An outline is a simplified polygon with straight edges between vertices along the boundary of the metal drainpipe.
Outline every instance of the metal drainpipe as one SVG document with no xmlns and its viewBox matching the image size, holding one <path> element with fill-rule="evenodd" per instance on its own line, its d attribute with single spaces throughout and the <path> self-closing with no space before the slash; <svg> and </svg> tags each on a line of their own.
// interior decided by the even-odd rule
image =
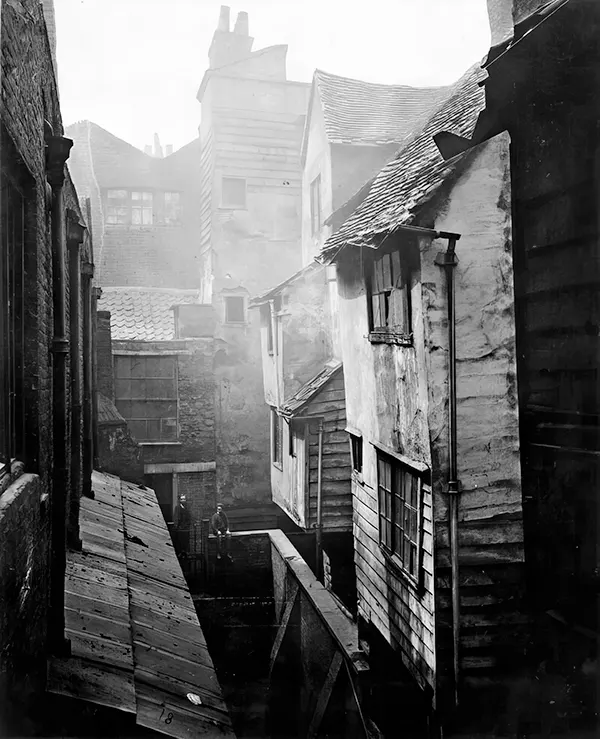
<svg viewBox="0 0 600 739">
<path fill-rule="evenodd" d="M 92 353 L 92 431 L 93 467 L 99 468 L 99 449 L 98 426 L 98 394 L 97 390 L 98 386 L 97 367 L 97 304 L 101 297 L 102 292 L 101 288 L 93 287 L 91 291 Z"/>
<path fill-rule="evenodd" d="M 69 209 L 67 223 L 67 240 L 69 256 L 69 274 L 70 296 L 69 306 L 70 324 L 71 408 L 71 478 L 68 516 L 67 539 L 70 548 L 80 550 L 82 545 L 79 528 L 80 490 L 82 479 L 82 390 L 81 367 L 81 342 L 80 338 L 81 326 L 81 280 L 80 247 L 83 242 L 86 228 L 79 222 L 78 214 Z"/>
<path fill-rule="evenodd" d="M 317 578 L 319 579 L 323 576 L 322 569 L 322 467 L 323 445 L 323 419 L 319 420 L 318 435 L 318 468 L 317 491 L 317 510 L 316 514 L 317 518 L 316 525 L 316 560 Z"/>
<path fill-rule="evenodd" d="M 93 349 L 92 296 L 93 264 L 86 261 L 83 265 L 83 348 L 83 392 L 84 396 L 83 417 L 83 495 L 89 498 L 93 498 L 92 485 L 92 478 L 94 459 L 93 428 Z"/>
<path fill-rule="evenodd" d="M 460 484 L 458 479 L 457 440 L 456 357 L 455 304 L 455 268 L 458 262 L 455 251 L 458 234 L 449 238 L 447 251 L 438 254 L 434 263 L 445 268 L 447 284 L 448 306 L 449 378 L 449 407 L 448 476 L 447 489 L 449 508 L 448 512 L 451 560 L 453 647 L 454 703 L 458 706 L 458 692 L 460 673 L 459 661 L 460 643 L 460 609 L 458 519 Z"/>
<path fill-rule="evenodd" d="M 46 159 L 47 177 L 52 190 L 51 231 L 54 329 L 53 346 L 53 466 L 51 507 L 52 545 L 50 612 L 49 634 L 50 646 L 54 654 L 65 654 L 71 650 L 64 634 L 64 581 L 66 566 L 67 495 L 68 469 L 69 462 L 67 432 L 67 359 L 69 352 L 69 340 L 67 336 L 66 309 L 65 225 L 64 218 L 63 188 L 65 176 L 65 164 L 74 141 L 61 136 L 49 135 L 46 141 Z"/>
</svg>

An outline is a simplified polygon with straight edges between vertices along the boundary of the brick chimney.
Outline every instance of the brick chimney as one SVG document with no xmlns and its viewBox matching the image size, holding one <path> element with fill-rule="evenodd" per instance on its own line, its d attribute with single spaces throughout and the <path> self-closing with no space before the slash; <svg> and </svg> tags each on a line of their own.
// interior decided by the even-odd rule
<svg viewBox="0 0 600 739">
<path fill-rule="evenodd" d="M 219 20 L 209 51 L 209 65 L 212 69 L 221 67 L 244 58 L 251 54 L 253 39 L 249 35 L 249 28 L 248 13 L 240 12 L 237 17 L 233 32 L 230 29 L 230 7 L 221 5 Z"/>
</svg>

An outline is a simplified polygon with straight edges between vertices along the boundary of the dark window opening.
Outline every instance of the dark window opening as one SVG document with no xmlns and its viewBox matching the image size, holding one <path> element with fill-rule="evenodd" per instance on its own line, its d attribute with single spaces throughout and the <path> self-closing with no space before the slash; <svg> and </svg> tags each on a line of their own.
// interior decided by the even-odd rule
<svg viewBox="0 0 600 739">
<path fill-rule="evenodd" d="M 115 392 L 117 409 L 127 421 L 130 430 L 135 439 L 142 442 L 169 442 L 176 441 L 178 437 L 177 360 L 175 356 L 115 356 Z"/>
<path fill-rule="evenodd" d="M 280 465 L 282 461 L 282 422 L 277 412 L 274 408 L 271 408 L 271 451 L 272 463 L 275 464 Z"/>
<path fill-rule="evenodd" d="M 312 236 L 316 236 L 320 233 L 322 224 L 321 199 L 321 178 L 319 174 L 311 183 L 310 188 L 310 204 L 311 232 Z"/>
<path fill-rule="evenodd" d="M 225 321 L 228 323 L 245 323 L 245 301 L 244 297 L 238 296 L 229 296 L 225 298 Z"/>
<path fill-rule="evenodd" d="M 167 474 L 155 474 L 146 476 L 147 486 L 153 489 L 156 495 L 163 516 L 166 523 L 170 523 L 174 522 L 174 514 L 176 503 L 174 499 L 174 495 L 173 474 L 169 473 Z"/>
<path fill-rule="evenodd" d="M 358 473 L 362 473 L 363 457 L 363 441 L 362 437 L 349 433 L 350 440 L 352 469 Z"/>
<path fill-rule="evenodd" d="M 421 478 L 407 467 L 388 455 L 378 454 L 378 482 L 380 545 L 401 567 L 413 580 L 418 581 L 421 562 Z"/>
</svg>

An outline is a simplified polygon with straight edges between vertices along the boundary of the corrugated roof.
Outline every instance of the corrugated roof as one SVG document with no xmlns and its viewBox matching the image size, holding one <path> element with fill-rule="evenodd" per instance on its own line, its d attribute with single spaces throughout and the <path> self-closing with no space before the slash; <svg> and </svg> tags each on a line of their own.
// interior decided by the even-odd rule
<svg viewBox="0 0 600 739">
<path fill-rule="evenodd" d="M 112 336 L 114 340 L 158 341 L 175 339 L 175 326 L 172 306 L 176 304 L 191 304 L 199 302 L 199 292 L 195 290 L 183 290 L 160 288 L 108 287 L 103 289 L 99 309 L 110 311 Z"/>
<path fill-rule="evenodd" d="M 313 79 L 320 95 L 327 135 L 331 142 L 346 143 L 400 143 L 413 130 L 416 122 L 425 119 L 449 94 L 451 87 L 416 88 L 404 85 L 390 85 L 371 83 L 330 74 L 321 70 L 316 70 Z"/>
<path fill-rule="evenodd" d="M 342 368 L 342 363 L 337 360 L 330 360 L 318 374 L 306 383 L 292 396 L 284 403 L 281 409 L 281 414 L 285 416 L 294 416 L 319 393 L 325 386 Z"/>
<path fill-rule="evenodd" d="M 48 668 L 47 691 L 135 714 L 137 725 L 181 739 L 193 736 L 216 736 L 233 739 L 234 734 L 213 663 L 163 517 L 154 492 L 123 481 L 116 477 L 95 472 L 93 478 L 95 499 L 81 499 L 81 527 L 82 551 L 68 551 L 65 581 L 65 635 L 71 642 L 71 656 L 51 658 Z"/>
<path fill-rule="evenodd" d="M 321 253 L 321 260 L 331 260 L 343 245 L 369 245 L 375 236 L 393 231 L 398 226 L 410 224 L 414 219 L 416 209 L 429 201 L 436 191 L 465 155 L 461 155 L 451 160 L 444 161 L 432 137 L 441 131 L 448 131 L 470 138 L 480 113 L 485 108 L 485 93 L 479 82 L 486 76 L 479 63 L 469 69 L 453 87 L 451 93 L 433 114 L 420 131 L 412 137 L 391 162 L 386 165 L 374 179 L 370 187 L 364 190 L 364 198 L 353 213 L 327 241 Z"/>
</svg>

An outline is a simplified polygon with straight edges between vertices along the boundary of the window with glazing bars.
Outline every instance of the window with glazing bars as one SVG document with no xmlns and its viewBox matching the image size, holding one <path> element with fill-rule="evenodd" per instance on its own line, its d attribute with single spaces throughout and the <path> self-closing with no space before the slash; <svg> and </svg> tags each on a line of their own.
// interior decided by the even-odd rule
<svg viewBox="0 0 600 739">
<path fill-rule="evenodd" d="M 118 356 L 114 357 L 116 407 L 128 423 L 128 427 L 136 440 L 143 442 L 177 441 L 178 436 L 177 367 L 177 358 L 173 356 Z"/>
<path fill-rule="evenodd" d="M 24 345 L 24 298 L 25 212 L 26 202 L 19 172 L 13 170 L 9 167 L 1 169 L 1 222 L 0 287 L 0 344 L 2 356 L 0 367 L 0 475 L 10 471 L 11 462 L 16 459 L 24 460 L 24 363 L 23 359 Z M 6 141 L 3 151 L 5 161 L 11 162 L 11 150 Z"/>
<path fill-rule="evenodd" d="M 418 581 L 421 562 L 421 477 L 409 468 L 390 456 L 378 453 L 379 536 L 381 546 L 401 567 L 413 580 Z"/>
<path fill-rule="evenodd" d="M 153 225 L 153 193 L 149 191 L 132 191 L 124 189 L 107 190 L 106 221 L 107 225 L 125 225 L 142 226 Z"/>
</svg>

